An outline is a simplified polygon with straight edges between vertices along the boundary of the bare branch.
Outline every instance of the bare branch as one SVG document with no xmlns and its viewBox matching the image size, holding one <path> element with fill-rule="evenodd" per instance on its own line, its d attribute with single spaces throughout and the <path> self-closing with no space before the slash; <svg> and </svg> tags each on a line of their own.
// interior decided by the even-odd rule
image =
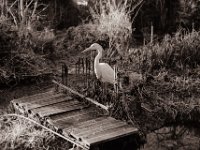
<svg viewBox="0 0 200 150">
<path fill-rule="evenodd" d="M 11 9 L 8 9 L 8 11 L 11 15 L 15 24 L 15 25 L 18 29 L 18 24 L 17 20 L 15 16 L 12 12 Z"/>
<path fill-rule="evenodd" d="M 27 10 L 33 2 L 35 0 L 31 0 L 31 1 L 26 7 Z"/>
<path fill-rule="evenodd" d="M 20 9 L 19 7 L 20 11 L 20 13 L 23 21 L 24 15 L 24 3 L 23 5 L 24 0 L 20 0 Z"/>
<path fill-rule="evenodd" d="M 134 21 L 138 14 L 140 9 L 141 9 L 144 3 L 143 4 L 143 0 L 141 0 L 141 3 L 139 3 L 140 5 L 137 11 L 136 11 L 134 16 L 132 20 Z"/>
<path fill-rule="evenodd" d="M 31 17 L 33 17 L 35 14 L 36 10 L 38 6 L 38 0 L 36 0 L 34 4 L 34 9 L 33 9 Z"/>
<path fill-rule="evenodd" d="M 12 3 L 12 4 L 8 9 L 8 10 L 12 8 L 18 1 L 19 0 L 16 0 L 16 1 Z"/>
<path fill-rule="evenodd" d="M 42 10 L 37 13 L 37 15 L 38 15 L 44 11 L 50 6 L 48 4 L 47 6 L 42 9 Z"/>
</svg>

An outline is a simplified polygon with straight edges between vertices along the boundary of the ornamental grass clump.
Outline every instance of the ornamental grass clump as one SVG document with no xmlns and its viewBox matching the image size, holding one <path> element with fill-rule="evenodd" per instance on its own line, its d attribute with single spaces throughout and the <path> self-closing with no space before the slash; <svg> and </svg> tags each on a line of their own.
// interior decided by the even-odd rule
<svg viewBox="0 0 200 150">
<path fill-rule="evenodd" d="M 93 23 L 97 25 L 97 29 L 101 34 L 102 35 L 107 35 L 109 38 L 109 52 L 108 50 L 106 55 L 111 56 L 117 52 L 122 55 L 124 55 L 127 51 L 129 47 L 131 42 L 132 28 L 132 24 L 131 13 L 143 2 L 141 1 L 137 2 L 136 4 L 132 4 L 135 3 L 133 1 L 129 2 L 126 0 L 122 2 L 117 2 L 117 0 L 109 0 L 105 2 L 101 0 L 101 1 L 97 2 L 95 6 L 96 7 L 91 8 L 90 11 L 93 21 Z"/>
</svg>

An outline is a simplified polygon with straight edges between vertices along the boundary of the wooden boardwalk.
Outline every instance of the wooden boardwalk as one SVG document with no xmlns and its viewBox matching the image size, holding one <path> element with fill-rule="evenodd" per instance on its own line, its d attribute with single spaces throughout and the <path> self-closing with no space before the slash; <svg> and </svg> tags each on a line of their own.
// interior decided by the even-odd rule
<svg viewBox="0 0 200 150">
<path fill-rule="evenodd" d="M 92 104 L 90 104 L 80 99 L 75 99 L 62 92 L 57 92 L 56 93 L 54 89 L 50 89 L 50 90 L 46 92 L 24 97 L 17 99 L 13 99 L 12 103 L 16 111 L 25 115 L 29 117 L 42 119 L 46 122 L 45 124 L 50 128 L 52 128 L 66 137 L 70 138 L 77 143 L 82 146 L 83 149 L 89 149 L 103 143 L 115 141 L 115 140 L 133 136 L 138 133 L 138 129 L 122 121 L 113 118 L 99 108 Z"/>
</svg>

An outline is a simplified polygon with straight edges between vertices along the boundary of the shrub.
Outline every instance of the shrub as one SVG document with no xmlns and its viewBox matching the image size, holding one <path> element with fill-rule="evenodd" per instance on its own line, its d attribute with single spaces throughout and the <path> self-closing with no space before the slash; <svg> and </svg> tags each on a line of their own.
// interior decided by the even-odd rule
<svg viewBox="0 0 200 150">
<path fill-rule="evenodd" d="M 57 56 L 63 58 L 63 56 L 67 56 L 68 60 L 73 59 L 74 59 L 73 56 L 75 56 L 77 57 L 81 52 L 82 51 L 93 43 L 96 42 L 101 44 L 104 48 L 107 47 L 108 44 L 107 43 L 108 39 L 106 35 L 101 35 L 97 30 L 97 26 L 93 25 L 95 24 L 83 24 L 76 27 L 71 27 L 65 31 L 61 31 L 64 33 L 62 34 L 60 34 L 54 42 L 54 46 L 56 50 L 56 54 L 59 55 Z"/>
</svg>

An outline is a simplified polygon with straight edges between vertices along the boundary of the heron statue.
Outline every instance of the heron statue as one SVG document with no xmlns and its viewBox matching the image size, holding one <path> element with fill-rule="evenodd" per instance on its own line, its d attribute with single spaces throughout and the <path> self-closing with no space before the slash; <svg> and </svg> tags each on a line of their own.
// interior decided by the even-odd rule
<svg viewBox="0 0 200 150">
<path fill-rule="evenodd" d="M 100 63 L 99 60 L 101 59 L 103 50 L 102 46 L 96 43 L 92 44 L 89 48 L 85 49 L 82 53 L 84 53 L 90 51 L 96 50 L 98 53 L 94 60 L 94 71 L 97 79 L 104 83 L 109 83 L 113 84 L 115 83 L 114 72 L 114 71 L 111 66 L 106 63 Z"/>
</svg>

